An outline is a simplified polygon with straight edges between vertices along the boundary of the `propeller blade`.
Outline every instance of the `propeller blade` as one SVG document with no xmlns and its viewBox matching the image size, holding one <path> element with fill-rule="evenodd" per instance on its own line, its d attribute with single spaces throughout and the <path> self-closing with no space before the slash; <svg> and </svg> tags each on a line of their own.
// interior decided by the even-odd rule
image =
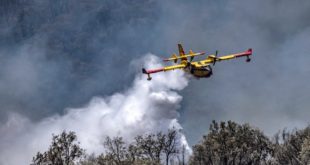
<svg viewBox="0 0 310 165">
<path fill-rule="evenodd" d="M 215 65 L 217 58 L 218 54 L 218 50 L 216 50 L 215 54 L 215 58 L 213 60 L 213 67 Z"/>
<path fill-rule="evenodd" d="M 190 58 L 190 62 L 192 62 L 194 58 L 194 56 L 191 56 Z"/>
</svg>

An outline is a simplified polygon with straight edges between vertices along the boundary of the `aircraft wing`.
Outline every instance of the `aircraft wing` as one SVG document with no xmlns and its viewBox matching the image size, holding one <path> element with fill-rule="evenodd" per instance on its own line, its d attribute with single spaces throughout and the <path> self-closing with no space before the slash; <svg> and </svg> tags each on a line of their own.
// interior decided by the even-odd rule
<svg viewBox="0 0 310 165">
<path fill-rule="evenodd" d="M 227 55 L 219 57 L 217 57 L 214 55 L 209 55 L 207 59 L 200 61 L 202 64 L 208 64 L 218 62 L 216 61 L 228 60 L 241 57 L 247 57 L 247 62 L 249 62 L 249 56 L 252 55 L 252 49 L 248 49 L 247 51 L 239 53 Z"/>
<path fill-rule="evenodd" d="M 229 60 L 230 59 L 237 58 L 245 56 L 249 57 L 248 56 L 252 55 L 252 49 L 248 49 L 247 51 L 240 53 L 233 54 L 219 57 L 218 59 L 221 60 Z"/>
<path fill-rule="evenodd" d="M 164 71 L 166 71 L 178 69 L 182 69 L 186 67 L 186 64 L 180 64 L 178 65 L 168 66 L 164 67 Z"/>
<path fill-rule="evenodd" d="M 178 64 L 180 65 L 175 65 L 163 67 L 164 68 L 153 69 L 147 70 L 143 68 L 142 71 L 144 74 L 151 74 L 164 71 L 164 72 L 167 71 L 178 69 L 182 69 L 186 67 L 186 65 L 184 64 Z"/>
</svg>

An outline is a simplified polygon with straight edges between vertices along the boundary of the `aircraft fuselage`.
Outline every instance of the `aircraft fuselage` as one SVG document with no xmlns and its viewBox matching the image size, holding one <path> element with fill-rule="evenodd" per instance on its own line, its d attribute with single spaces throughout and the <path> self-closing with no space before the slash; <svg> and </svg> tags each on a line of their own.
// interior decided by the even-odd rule
<svg viewBox="0 0 310 165">
<path fill-rule="evenodd" d="M 211 76 L 212 75 L 212 71 L 211 67 L 189 67 L 191 68 L 186 68 L 185 71 L 189 73 L 198 78 L 207 78 Z"/>
</svg>

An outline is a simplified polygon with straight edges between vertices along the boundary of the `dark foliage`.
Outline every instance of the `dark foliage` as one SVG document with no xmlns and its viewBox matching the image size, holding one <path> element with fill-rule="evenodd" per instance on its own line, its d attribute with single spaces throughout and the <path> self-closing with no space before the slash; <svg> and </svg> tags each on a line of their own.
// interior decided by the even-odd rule
<svg viewBox="0 0 310 165">
<path fill-rule="evenodd" d="M 275 138 L 274 151 L 274 162 L 278 163 L 279 164 L 310 164 L 310 145 L 309 141 L 310 137 L 310 128 L 308 125 L 308 127 L 302 130 L 296 130 L 292 132 L 288 132 L 284 130 L 276 134 L 274 140 Z"/>
<path fill-rule="evenodd" d="M 266 162 L 268 157 L 272 152 L 271 143 L 267 137 L 260 131 L 251 127 L 247 124 L 241 125 L 231 121 L 218 123 L 214 121 L 213 122 L 210 127 L 210 131 L 208 135 L 204 136 L 202 141 L 198 144 L 193 147 L 193 154 L 191 159 L 190 164 L 224 164 L 222 165 L 231 164 L 262 164 Z"/>
<path fill-rule="evenodd" d="M 306 165 L 310 164 L 310 128 L 309 126 L 304 129 L 288 132 L 284 130 L 276 134 L 273 140 L 269 140 L 261 131 L 246 124 L 241 125 L 231 121 L 225 122 L 219 122 L 213 121 L 210 126 L 209 133 L 205 135 L 200 143 L 193 146 L 193 152 L 187 164 L 200 165 L 235 165 L 239 164 L 252 165 L 280 165 L 284 164 L 293 165 Z M 153 165 L 164 164 L 169 165 L 186 164 L 185 159 L 186 155 L 185 147 L 181 144 L 179 136 L 179 130 L 172 129 L 165 133 L 160 132 L 155 134 L 153 133 L 142 135 L 138 135 L 132 143 L 128 144 L 122 137 L 106 138 L 103 144 L 105 152 L 98 156 L 93 154 L 88 156 L 83 159 L 84 152 L 76 141 L 76 136 L 74 132 L 64 132 L 59 135 L 53 135 L 52 143 L 48 151 L 41 153 L 39 151 L 32 161 L 36 165 L 71 165 L 75 164 L 84 165 Z"/>
<path fill-rule="evenodd" d="M 76 161 L 82 157 L 84 153 L 84 150 L 80 148 L 79 144 L 76 142 L 77 138 L 77 137 L 74 132 L 68 132 L 63 131 L 60 135 L 53 135 L 52 142 L 52 143 L 49 148 L 48 151 L 44 152 L 43 154 L 39 152 L 37 154 L 33 159 L 33 164 L 38 165 L 73 165 L 75 161 Z"/>
</svg>

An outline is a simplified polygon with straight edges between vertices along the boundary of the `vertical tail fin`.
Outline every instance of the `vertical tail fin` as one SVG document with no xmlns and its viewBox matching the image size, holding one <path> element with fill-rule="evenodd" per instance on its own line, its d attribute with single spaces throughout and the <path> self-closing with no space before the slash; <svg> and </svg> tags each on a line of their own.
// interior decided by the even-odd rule
<svg viewBox="0 0 310 165">
<path fill-rule="evenodd" d="M 179 54 L 180 57 L 185 56 L 185 53 L 183 48 L 181 44 L 178 44 Z M 181 58 L 181 60 L 186 60 L 187 62 L 187 58 L 186 57 L 182 57 L 184 58 Z"/>
<path fill-rule="evenodd" d="M 181 44 L 178 44 L 179 54 L 181 56 L 185 55 L 185 53 Z"/>
</svg>

